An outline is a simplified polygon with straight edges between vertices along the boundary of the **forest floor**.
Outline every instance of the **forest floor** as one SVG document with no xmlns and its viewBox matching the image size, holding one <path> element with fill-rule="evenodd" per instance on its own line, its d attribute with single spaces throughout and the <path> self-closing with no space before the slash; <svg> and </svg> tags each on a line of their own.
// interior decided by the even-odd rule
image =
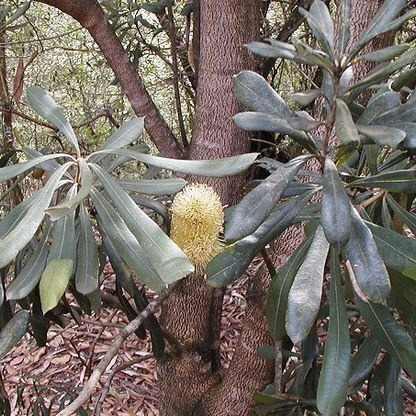
<svg viewBox="0 0 416 416">
<path fill-rule="evenodd" d="M 100 360 L 111 346 L 114 338 L 118 332 L 128 321 L 122 312 L 115 312 L 109 308 L 103 308 L 100 315 L 83 319 L 83 323 L 79 326 L 73 322 L 64 328 L 52 326 L 48 334 L 48 341 L 46 347 L 38 347 L 33 338 L 28 335 L 0 362 L 0 375 L 12 410 L 11 416 L 35 415 L 44 416 L 54 415 L 65 398 L 76 396 Z M 131 335 L 123 344 L 118 354 L 112 361 L 98 384 L 90 401 L 85 407 L 90 415 L 147 416 L 158 416 L 157 395 L 154 360 L 151 356 L 149 339 L 141 340 Z M 225 366 L 230 360 L 240 328 L 245 305 L 244 294 L 246 281 L 242 280 L 235 287 L 227 289 L 224 301 L 224 309 L 221 334 L 222 356 Z M 416 415 L 416 404 L 406 397 L 404 416 Z M 106 272 L 105 287 L 109 293 L 114 286 L 114 278 L 110 270 Z M 100 393 L 104 390 L 109 377 L 113 377 L 105 398 L 100 397 Z"/>
</svg>

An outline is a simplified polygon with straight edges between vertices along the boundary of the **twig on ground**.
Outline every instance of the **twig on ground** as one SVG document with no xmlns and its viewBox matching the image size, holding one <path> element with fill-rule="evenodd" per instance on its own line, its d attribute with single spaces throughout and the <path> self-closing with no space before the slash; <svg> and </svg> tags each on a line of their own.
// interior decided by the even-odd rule
<svg viewBox="0 0 416 416">
<path fill-rule="evenodd" d="M 155 312 L 158 308 L 169 296 L 177 285 L 177 283 L 169 286 L 169 288 L 162 292 L 160 294 L 157 298 L 148 304 L 138 316 L 123 328 L 114 339 L 113 344 L 99 363 L 92 374 L 77 398 L 63 410 L 58 413 L 57 416 L 70 416 L 80 408 L 90 397 L 101 376 L 116 354 L 127 337 L 135 332 L 146 319 Z"/>
<path fill-rule="evenodd" d="M 125 362 L 115 367 L 111 373 L 108 377 L 102 389 L 99 397 L 96 403 L 94 408 L 93 415 L 100 415 L 102 406 L 107 395 L 109 391 L 111 383 L 114 377 L 118 372 L 135 364 L 137 364 L 150 359 L 154 358 L 154 354 L 147 354 L 147 355 L 133 359 L 127 362 Z"/>
</svg>

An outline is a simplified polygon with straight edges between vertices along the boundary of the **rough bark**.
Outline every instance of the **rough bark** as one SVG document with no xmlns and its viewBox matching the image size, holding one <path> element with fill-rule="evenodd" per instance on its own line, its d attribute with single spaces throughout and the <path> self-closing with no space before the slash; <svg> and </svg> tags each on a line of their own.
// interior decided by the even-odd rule
<svg viewBox="0 0 416 416">
<path fill-rule="evenodd" d="M 108 22 L 104 12 L 96 0 L 38 0 L 37 1 L 57 8 L 72 17 L 80 23 L 80 25 L 88 31 L 96 42 L 119 81 L 133 109 L 137 116 L 145 116 L 145 127 L 149 135 L 160 151 L 171 157 L 181 158 L 183 152 L 182 149 L 145 88 L 139 74 L 136 73 L 132 66 L 127 53 L 124 49 L 118 38 Z"/>
<path fill-rule="evenodd" d="M 232 95 L 232 76 L 244 69 L 254 69 L 256 65 L 255 59 L 247 52 L 244 45 L 258 36 L 260 23 L 260 2 L 256 0 L 241 2 L 237 0 L 201 0 L 200 5 L 198 72 L 198 83 L 194 124 L 190 155 L 190 159 L 208 159 L 224 157 L 242 153 L 250 150 L 250 138 L 248 134 L 238 130 L 230 118 L 240 111 L 241 107 Z M 163 326 L 185 347 L 179 357 L 171 352 L 165 363 L 159 363 L 158 370 L 161 415 L 178 416 L 193 415 L 219 415 L 216 403 L 221 397 L 221 389 L 218 356 L 220 319 L 223 293 L 206 285 L 203 276 L 197 274 L 186 279 L 164 305 L 161 318 Z M 262 387 L 264 375 L 253 377 L 247 355 L 247 360 L 233 370 L 238 372 L 240 390 L 235 390 L 236 401 L 241 400 L 247 409 L 247 401 L 254 389 Z M 236 203 L 240 197 L 244 178 L 213 179 L 190 178 L 207 183 L 215 188 L 225 205 Z M 232 415 L 234 405 L 221 400 L 221 415 Z M 200 400 L 209 395 L 212 404 L 208 408 Z M 253 349 L 261 343 L 261 338 L 253 339 Z M 261 321 L 261 311 L 257 310 L 256 318 Z M 245 414 L 243 409 L 239 414 Z M 258 330 L 253 326 L 252 331 Z"/>
</svg>

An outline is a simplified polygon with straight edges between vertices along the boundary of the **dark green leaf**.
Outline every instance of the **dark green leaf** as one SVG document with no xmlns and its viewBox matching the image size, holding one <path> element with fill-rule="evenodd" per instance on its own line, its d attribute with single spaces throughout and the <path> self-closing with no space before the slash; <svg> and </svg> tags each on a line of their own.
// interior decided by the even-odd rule
<svg viewBox="0 0 416 416">
<path fill-rule="evenodd" d="M 318 226 L 313 240 L 306 256 L 296 275 L 288 296 L 288 303 L 286 315 L 286 332 L 294 344 L 299 342 L 306 338 L 314 323 L 319 310 L 322 291 L 322 287 L 325 264 L 329 248 L 329 244 L 326 239 L 322 228 Z"/>
<path fill-rule="evenodd" d="M 402 146 L 406 149 L 412 149 L 412 150 L 416 149 L 416 124 L 415 122 L 411 122 L 407 123 L 403 122 L 405 123 L 394 124 L 392 127 L 398 128 L 402 130 L 406 133 L 406 136 L 402 144 Z"/>
<path fill-rule="evenodd" d="M 286 336 L 285 321 L 289 292 L 295 277 L 299 268 L 303 262 L 311 244 L 313 236 L 311 236 L 301 244 L 287 261 L 278 271 L 271 283 L 267 294 L 267 298 L 265 310 L 266 317 L 272 337 L 277 341 L 281 340 Z"/>
<path fill-rule="evenodd" d="M 379 174 L 367 177 L 354 181 L 348 185 L 351 187 L 363 187 L 382 188 L 396 193 L 407 192 L 412 193 L 416 191 L 416 169 L 406 169 L 404 170 L 399 170 L 383 172 Z"/>
<path fill-rule="evenodd" d="M 337 168 L 330 158 L 326 158 L 325 163 L 322 199 L 321 222 L 327 239 L 329 243 L 337 247 L 343 246 L 349 239 L 351 223 L 350 212 L 350 204 L 349 199 L 346 193 Z"/>
<path fill-rule="evenodd" d="M 48 240 L 50 240 L 52 228 L 50 223 L 45 230 L 42 238 L 38 243 L 34 251 L 25 265 L 18 275 L 11 282 L 6 291 L 6 296 L 8 300 L 17 299 L 21 299 L 27 296 L 36 286 L 39 281 L 46 264 L 49 249 Z"/>
<path fill-rule="evenodd" d="M 302 156 L 295 159 L 279 168 L 274 172 L 258 186 L 254 190 L 247 194 L 235 208 L 225 230 L 225 238 L 230 241 L 238 240 L 254 232 L 264 220 L 272 211 L 287 185 L 291 181 L 308 158 L 307 156 Z M 244 227 L 240 226 L 244 223 Z"/>
<path fill-rule="evenodd" d="M 371 223 L 367 223 L 372 233 L 380 254 L 382 257 L 386 266 L 398 271 L 406 276 L 416 280 L 416 240 L 402 235 L 392 230 L 381 227 Z"/>
<path fill-rule="evenodd" d="M 385 366 L 384 391 L 384 396 L 385 416 L 396 416 L 403 415 L 403 398 L 401 377 L 402 369 L 399 363 L 393 358 L 387 355 L 382 362 Z"/>
<path fill-rule="evenodd" d="M 293 113 L 288 107 L 284 101 L 269 84 L 263 77 L 256 73 L 251 71 L 243 71 L 233 78 L 233 91 L 236 98 L 246 107 L 254 111 L 277 116 L 281 118 L 287 118 L 293 115 Z"/>
<path fill-rule="evenodd" d="M 37 230 L 45 215 L 44 211 L 49 205 L 55 190 L 59 183 L 63 175 L 74 162 L 68 162 L 52 175 L 48 181 L 40 191 L 38 191 L 29 211 L 9 234 L 0 240 L 0 251 L 2 254 L 0 258 L 0 268 L 5 266 L 11 262 L 17 255 L 20 250 L 30 241 Z"/>
<path fill-rule="evenodd" d="M 75 149 L 78 155 L 80 154 L 78 141 L 74 132 L 71 126 L 65 117 L 62 111 L 55 102 L 44 90 L 37 86 L 29 86 L 26 95 L 28 104 L 35 112 L 49 121 L 60 130 L 60 131 L 67 139 Z"/>
<path fill-rule="evenodd" d="M 350 38 L 350 22 L 351 12 L 352 0 L 342 0 L 340 5 L 341 9 L 340 17 L 339 22 L 339 31 L 338 46 L 338 50 L 340 54 L 344 53 L 346 48 L 348 45 Z"/>
<path fill-rule="evenodd" d="M 1 331 L 0 334 L 0 360 L 4 358 L 7 353 L 17 344 L 26 332 L 28 325 L 30 316 L 29 312 L 25 310 L 21 310 L 13 316 L 13 317 Z"/>
<path fill-rule="evenodd" d="M 395 45 L 371 52 L 365 54 L 360 56 L 360 59 L 366 60 L 372 62 L 382 62 L 389 61 L 394 58 L 402 54 L 408 50 L 411 45 L 407 43 Z"/>
<path fill-rule="evenodd" d="M 302 207 L 308 202 L 314 192 L 310 192 L 281 204 L 254 233 L 226 248 L 224 252 L 218 254 L 208 265 L 206 269 L 207 279 L 208 283 L 216 287 L 222 287 L 232 282 L 240 277 L 245 271 L 253 259 L 265 246 L 271 242 L 283 231 L 288 227 Z"/>
<path fill-rule="evenodd" d="M 336 413 L 343 405 L 347 397 L 348 381 L 349 377 L 351 349 L 350 345 L 348 319 L 343 294 L 340 272 L 340 266 L 337 252 L 331 251 L 331 277 L 330 300 L 330 310 L 328 334 L 325 345 L 325 349 L 322 367 L 319 379 L 317 394 L 317 407 L 322 414 L 330 416 Z"/>
<path fill-rule="evenodd" d="M 394 109 L 399 107 L 401 100 L 400 94 L 396 92 L 389 91 L 374 95 L 370 100 L 363 113 L 362 113 L 356 123 L 363 124 L 372 124 L 375 119 L 386 112 Z"/>
<path fill-rule="evenodd" d="M 395 200 L 391 195 L 387 194 L 386 197 L 389 205 L 394 211 L 398 218 L 406 224 L 412 232 L 414 234 L 416 234 L 416 215 L 410 212 L 405 209 L 398 203 Z"/>
<path fill-rule="evenodd" d="M 358 306 L 372 333 L 375 336 L 386 351 L 399 361 L 412 378 L 416 379 L 416 352 L 415 347 L 411 338 L 400 324 L 396 322 L 393 316 L 387 307 L 383 305 L 370 302 L 365 302 L 356 296 Z"/>
<path fill-rule="evenodd" d="M 77 248 L 77 259 L 75 279 L 75 284 L 76 290 L 82 294 L 88 294 L 93 292 L 98 286 L 99 269 L 98 254 L 94 234 L 88 212 L 82 203 L 79 210 L 80 226 L 80 233 Z"/>
<path fill-rule="evenodd" d="M 346 246 L 346 252 L 355 276 L 351 276 L 352 280 L 355 277 L 357 283 L 362 292 L 370 301 L 382 303 L 386 300 L 390 292 L 390 286 L 389 277 L 385 266 L 371 232 L 359 215 L 355 208 L 351 208 L 351 231 L 350 238 Z"/>
<path fill-rule="evenodd" d="M 96 152 L 91 155 L 100 154 L 113 154 L 130 157 L 132 159 L 141 161 L 143 163 L 148 164 L 177 172 L 202 176 L 217 177 L 223 177 L 235 175 L 243 172 L 250 167 L 259 154 L 257 153 L 249 153 L 220 159 L 210 160 L 185 160 L 173 159 L 155 156 L 133 151 L 124 149 L 109 149 Z"/>
<path fill-rule="evenodd" d="M 357 123 L 356 127 L 359 133 L 365 135 L 371 139 L 380 146 L 388 146 L 394 149 L 403 141 L 407 134 L 402 130 L 395 128 L 386 126 L 372 125 L 358 125 Z"/>
<path fill-rule="evenodd" d="M 359 143 L 359 138 L 357 128 L 354 123 L 352 116 L 349 109 L 347 105 L 344 101 L 340 99 L 336 99 L 336 104 L 335 125 L 336 133 L 340 141 L 344 144 L 355 143 Z"/>
</svg>

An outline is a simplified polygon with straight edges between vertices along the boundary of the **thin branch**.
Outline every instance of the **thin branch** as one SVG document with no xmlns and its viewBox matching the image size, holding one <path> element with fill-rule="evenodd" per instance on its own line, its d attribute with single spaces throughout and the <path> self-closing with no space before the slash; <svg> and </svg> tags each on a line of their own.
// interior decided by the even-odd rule
<svg viewBox="0 0 416 416">
<path fill-rule="evenodd" d="M 118 372 L 135 364 L 141 363 L 147 360 L 155 358 L 153 354 L 147 354 L 147 355 L 133 359 L 127 362 L 121 364 L 114 368 L 110 375 L 108 377 L 102 389 L 99 397 L 96 403 L 94 408 L 93 415 L 100 415 L 102 406 L 107 395 L 110 389 L 111 383 L 114 377 Z"/>
<path fill-rule="evenodd" d="M 90 397 L 96 385 L 112 360 L 116 355 L 121 346 L 128 336 L 134 333 L 146 319 L 156 311 L 161 304 L 165 301 L 178 284 L 172 284 L 154 300 L 148 304 L 138 316 L 123 328 L 114 339 L 114 341 L 110 348 L 97 366 L 82 390 L 77 398 L 63 410 L 59 412 L 57 416 L 70 416 L 80 408 Z"/>
</svg>

